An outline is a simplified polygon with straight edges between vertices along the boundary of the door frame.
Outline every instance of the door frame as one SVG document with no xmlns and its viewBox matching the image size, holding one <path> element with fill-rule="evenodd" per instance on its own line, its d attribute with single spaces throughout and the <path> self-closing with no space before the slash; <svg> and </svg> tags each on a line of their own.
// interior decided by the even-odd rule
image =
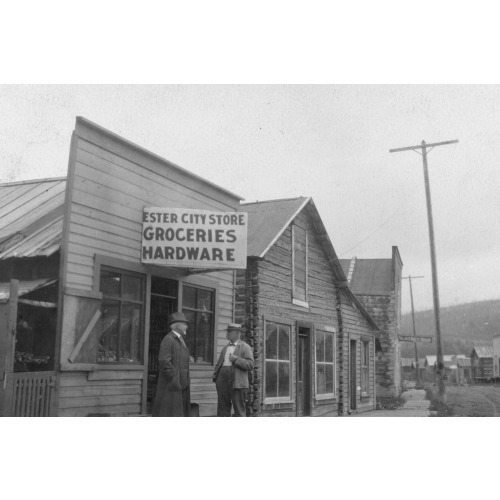
<svg viewBox="0 0 500 500">
<path fill-rule="evenodd" d="M 295 341 L 296 345 L 295 364 L 296 402 L 296 416 L 298 416 L 299 400 L 298 385 L 299 387 L 299 353 L 300 355 L 299 344 L 300 330 L 301 328 L 309 330 L 308 335 L 301 335 L 308 337 L 308 344 L 309 354 L 308 358 L 309 378 L 308 395 L 307 402 L 309 409 L 309 415 L 303 415 L 306 416 L 311 416 L 313 407 L 313 395 L 314 391 L 313 388 L 314 384 L 313 367 L 312 358 L 313 360 L 313 348 L 314 324 L 310 322 L 296 321 L 296 326 Z"/>
<path fill-rule="evenodd" d="M 358 344 L 357 339 L 349 338 L 349 411 L 357 411 L 357 387 L 358 383 L 357 374 L 357 346 Z"/>
</svg>

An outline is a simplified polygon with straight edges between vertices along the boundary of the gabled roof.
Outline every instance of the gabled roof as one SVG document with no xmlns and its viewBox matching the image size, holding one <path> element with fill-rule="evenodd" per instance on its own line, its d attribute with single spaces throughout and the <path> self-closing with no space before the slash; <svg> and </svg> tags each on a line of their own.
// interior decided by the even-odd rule
<svg viewBox="0 0 500 500">
<path fill-rule="evenodd" d="M 0 184 L 0 259 L 6 259 L 12 257 L 21 257 L 48 256 L 59 250 L 61 241 L 62 229 L 62 218 L 65 196 L 66 178 L 54 178 L 10 183 Z"/>
<path fill-rule="evenodd" d="M 390 294 L 392 290 L 393 277 L 392 272 L 393 267 L 392 259 L 361 259 L 356 258 L 352 259 L 340 259 L 340 263 L 345 273 L 349 279 L 350 286 L 354 293 L 366 295 L 381 295 Z"/>
<path fill-rule="evenodd" d="M 430 366 L 434 366 L 434 365 L 437 361 L 437 356 L 435 355 L 428 355 L 425 357 L 426 363 Z M 443 355 L 443 362 L 446 363 L 451 364 L 452 362 L 453 355 Z"/>
<path fill-rule="evenodd" d="M 457 361 L 457 365 L 460 367 L 472 367 L 470 358 L 458 358 Z"/>
<path fill-rule="evenodd" d="M 493 351 L 492 347 L 486 346 L 474 346 L 472 352 L 473 353 L 475 351 L 478 358 L 493 358 Z"/>
<path fill-rule="evenodd" d="M 411 367 L 414 360 L 411 358 L 401 358 L 401 366 L 404 367 Z"/>
<path fill-rule="evenodd" d="M 241 204 L 239 211 L 248 213 L 248 257 L 264 257 L 267 252 L 278 239 L 289 225 L 311 199 L 308 197 L 298 197 L 298 198 L 275 200 Z"/>
<path fill-rule="evenodd" d="M 266 254 L 301 211 L 307 210 L 313 221 L 317 231 L 317 235 L 321 242 L 329 263 L 332 267 L 336 283 L 360 311 L 374 330 L 379 330 L 378 326 L 361 302 L 347 285 L 347 280 L 326 230 L 312 198 L 308 197 L 292 198 L 240 204 L 239 212 L 248 212 L 248 245 L 247 254 L 249 258 L 264 258 Z"/>
</svg>

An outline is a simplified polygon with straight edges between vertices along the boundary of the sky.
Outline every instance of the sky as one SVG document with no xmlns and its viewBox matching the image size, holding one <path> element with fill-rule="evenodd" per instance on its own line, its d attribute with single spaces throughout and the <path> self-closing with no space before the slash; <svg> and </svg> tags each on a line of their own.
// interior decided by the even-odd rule
<svg viewBox="0 0 500 500">
<path fill-rule="evenodd" d="M 208 180 L 250 201 L 312 196 L 339 258 L 391 258 L 391 246 L 397 246 L 403 261 L 403 276 L 424 276 L 413 281 L 414 310 L 432 309 L 432 278 L 422 156 L 413 151 L 389 154 L 389 149 L 458 139 L 460 143 L 434 148 L 428 155 L 441 307 L 480 300 L 499 299 L 500 267 L 496 265 L 500 244 L 497 216 L 500 212 L 500 175 L 497 163 L 500 156 L 500 86 L 472 85 L 0 85 L 0 183 L 66 175 L 71 135 L 77 116 L 82 116 Z M 403 313 L 411 310 L 408 282 L 403 281 Z"/>
<path fill-rule="evenodd" d="M 208 180 L 250 201 L 309 196 L 314 200 L 339 258 L 390 258 L 392 245 L 397 246 L 403 260 L 403 276 L 424 276 L 413 281 L 414 310 L 432 309 L 432 277 L 422 156 L 414 151 L 389 154 L 389 149 L 458 139 L 460 143 L 434 148 L 428 155 L 441 307 L 480 300 L 499 299 L 500 267 L 496 265 L 500 244 L 497 216 L 500 212 L 500 175 L 497 163 L 500 156 L 500 86 L 474 85 L 0 85 L 0 183 L 66 175 L 70 140 L 76 116 L 82 116 Z M 403 313 L 411 310 L 408 280 L 403 281 Z"/>
</svg>

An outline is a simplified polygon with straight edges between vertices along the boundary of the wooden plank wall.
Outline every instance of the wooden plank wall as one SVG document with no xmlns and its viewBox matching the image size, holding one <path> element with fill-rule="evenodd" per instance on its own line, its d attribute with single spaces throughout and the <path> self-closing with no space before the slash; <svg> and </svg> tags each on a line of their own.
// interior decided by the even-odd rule
<svg viewBox="0 0 500 500">
<path fill-rule="evenodd" d="M 343 293 L 341 307 L 343 320 L 344 336 L 346 340 L 356 340 L 356 366 L 356 377 L 359 387 L 361 384 L 361 345 L 362 341 L 369 340 L 369 374 L 368 397 L 362 397 L 359 390 L 357 394 L 357 411 L 360 412 L 376 409 L 374 376 L 375 372 L 375 347 L 374 334 L 363 315 L 351 302 Z M 349 360 L 349 351 L 347 344 L 345 349 L 346 357 L 344 365 L 347 371 L 345 375 L 346 379 L 348 379 Z M 349 400 L 344 403 L 349 406 Z M 350 395 L 349 390 L 346 394 Z"/>
<path fill-rule="evenodd" d="M 77 121 L 70 159 L 69 188 L 69 222 L 66 235 L 66 254 L 64 287 L 92 293 L 98 286 L 94 281 L 94 256 L 98 254 L 140 265 L 141 251 L 142 214 L 144 206 L 153 206 L 195 208 L 218 211 L 234 211 L 239 204 L 238 198 L 211 185 L 144 151 L 101 131 L 85 122 Z M 136 414 L 140 412 L 143 372 L 123 371 L 110 371 L 106 379 L 90 379 L 88 372 L 62 373 L 59 401 L 59 414 L 64 416 L 94 413 L 125 413 Z M 233 317 L 233 271 L 207 272 L 206 277 L 219 284 L 216 350 L 218 354 L 225 343 L 225 329 Z M 215 414 L 216 402 L 215 387 L 211 380 L 213 366 L 201 368 L 193 366 L 192 401 L 200 403 L 200 414 Z M 66 339 L 64 330 L 62 334 L 63 358 L 73 347 L 74 339 Z M 131 378 L 140 374 L 140 378 Z"/>
<path fill-rule="evenodd" d="M 271 315 L 284 318 L 288 320 L 308 322 L 319 325 L 326 325 L 338 329 L 338 324 L 336 306 L 336 295 L 333 272 L 310 217 L 303 212 L 293 222 L 308 230 L 309 251 L 308 266 L 309 271 L 308 280 L 308 297 L 309 309 L 294 305 L 292 301 L 292 284 L 291 273 L 292 259 L 291 248 L 292 240 L 291 227 L 288 227 L 259 264 L 259 311 L 264 315 Z M 314 355 L 316 346 L 313 334 L 311 349 L 312 416 L 317 416 L 326 413 L 337 413 L 337 401 L 315 401 L 315 376 Z M 280 415 L 285 416 L 295 416 L 295 403 L 288 408 L 284 405 L 262 405 L 262 416 Z M 296 359 L 296 334 L 294 326 L 292 332 L 292 393 L 295 402 Z M 264 345 L 260 345 L 261 353 L 264 349 Z M 339 379 L 337 372 L 336 383 Z M 338 396 L 338 386 L 336 390 Z M 338 350 L 336 345 L 336 354 Z"/>
</svg>

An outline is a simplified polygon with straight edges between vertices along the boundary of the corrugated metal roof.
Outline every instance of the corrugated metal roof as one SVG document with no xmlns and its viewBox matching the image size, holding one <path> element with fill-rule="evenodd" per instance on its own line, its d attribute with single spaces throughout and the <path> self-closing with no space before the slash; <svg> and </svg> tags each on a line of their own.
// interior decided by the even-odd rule
<svg viewBox="0 0 500 500">
<path fill-rule="evenodd" d="M 461 367 L 472 367 L 470 358 L 458 358 L 457 361 L 458 366 Z"/>
<path fill-rule="evenodd" d="M 436 363 L 437 359 L 437 355 L 427 355 L 425 359 L 427 364 L 430 366 L 432 366 Z M 452 361 L 453 355 L 443 355 L 443 362 L 446 363 L 452 363 Z"/>
<path fill-rule="evenodd" d="M 46 279 L 29 280 L 23 281 L 19 281 L 18 296 L 20 297 L 30 292 L 43 287 L 48 286 L 56 282 L 58 280 L 55 278 L 49 278 L 51 279 L 44 278 Z M 5 301 L 9 299 L 10 293 L 10 282 L 2 282 L 0 285 L 0 300 Z"/>
<path fill-rule="evenodd" d="M 248 212 L 248 257 L 263 257 L 271 246 L 279 237 L 310 199 L 306 197 L 300 197 L 291 199 L 274 200 L 243 204 L 240 207 L 239 212 Z"/>
<path fill-rule="evenodd" d="M 473 348 L 473 352 L 475 351 L 477 356 L 480 358 L 493 358 L 493 351 L 492 347 L 486 346 L 474 346 Z"/>
<path fill-rule="evenodd" d="M 392 259 L 356 259 L 355 259 L 352 277 L 350 283 L 350 287 L 355 294 L 363 295 L 364 294 L 381 295 L 390 294 L 392 290 Z M 339 259 L 345 274 L 348 275 L 352 259 Z"/>
<path fill-rule="evenodd" d="M 14 183 L 0 184 L 0 260 L 12 257 L 31 257 L 40 255 L 48 256 L 59 249 L 62 230 L 62 209 L 65 199 L 66 178 L 54 178 L 20 182 Z"/>
<path fill-rule="evenodd" d="M 8 249 L 0 253 L 0 259 L 6 259 L 12 257 L 26 257 L 49 256 L 56 252 L 60 247 L 63 222 L 63 216 L 59 216 L 54 220 L 28 236 L 14 244 L 9 246 Z"/>
<path fill-rule="evenodd" d="M 401 366 L 404 367 L 411 367 L 414 360 L 411 358 L 401 358 Z"/>
</svg>

